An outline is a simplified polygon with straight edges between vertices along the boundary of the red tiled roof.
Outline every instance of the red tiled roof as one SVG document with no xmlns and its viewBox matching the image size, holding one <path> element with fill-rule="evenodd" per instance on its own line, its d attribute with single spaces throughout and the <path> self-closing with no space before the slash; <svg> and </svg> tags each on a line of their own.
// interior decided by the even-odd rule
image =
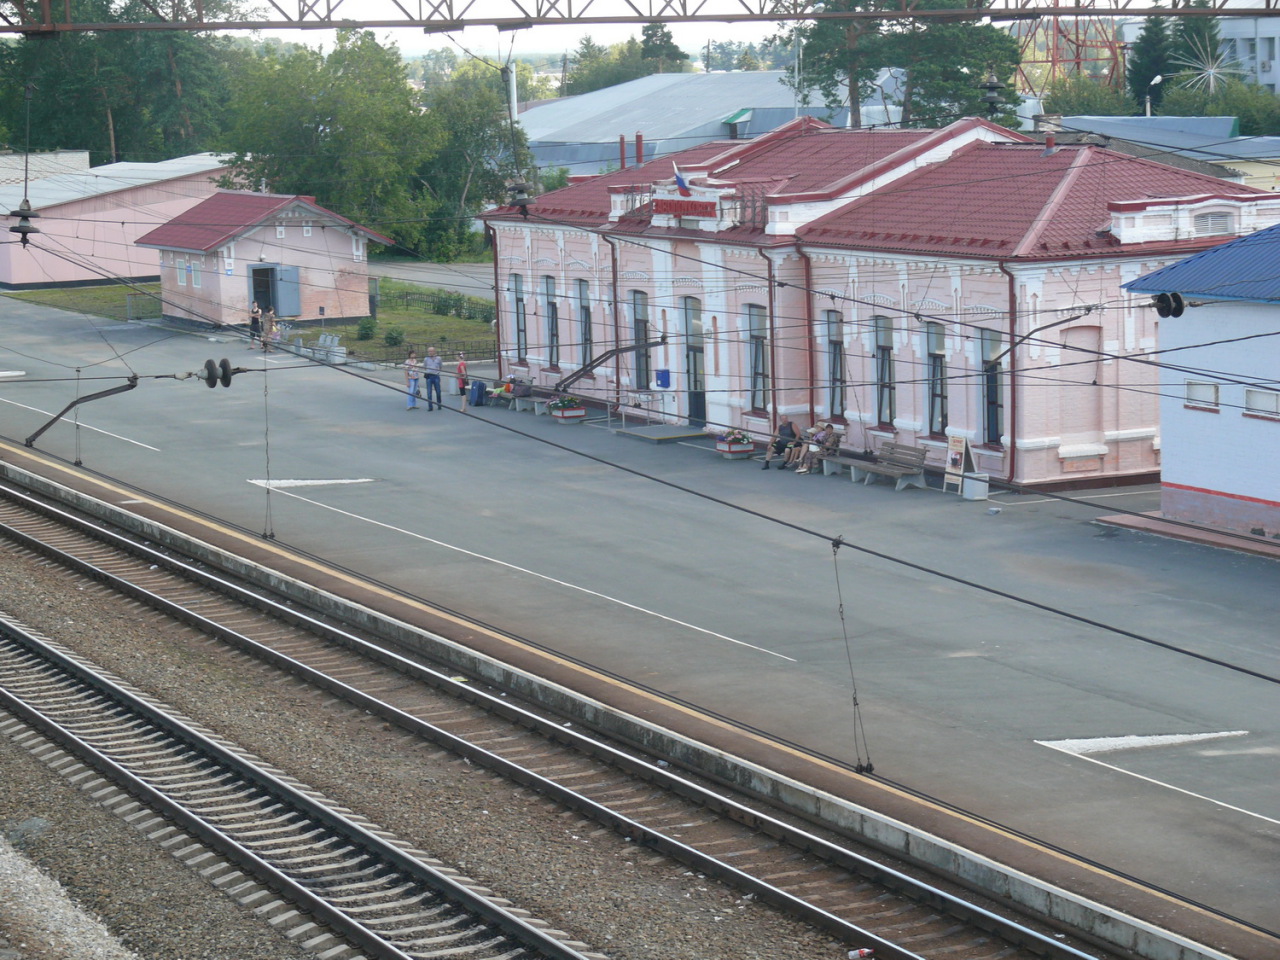
<svg viewBox="0 0 1280 960">
<path fill-rule="evenodd" d="M 1111 221 L 1107 203 L 1222 192 L 1226 184 L 1219 179 L 1087 145 L 1062 146 L 1047 156 L 1043 145 L 974 143 L 942 162 L 921 169 L 798 230 L 799 239 L 808 244 L 874 250 L 958 255 L 1039 258 L 1118 252 L 1119 242 L 1097 231 Z M 1267 191 L 1231 186 L 1232 195 L 1269 195 Z"/>
<path fill-rule="evenodd" d="M 212 196 L 139 238 L 135 243 L 141 246 L 192 251 L 210 252 L 224 245 L 288 207 L 300 204 L 314 212 L 316 216 L 335 220 L 360 232 L 375 242 L 390 245 L 395 242 L 318 205 L 313 197 L 298 195 L 280 195 L 235 191 L 219 191 Z"/>
<path fill-rule="evenodd" d="M 539 196 L 533 208 L 540 217 L 585 225 L 607 221 L 610 210 L 610 189 L 630 186 L 648 189 L 653 184 L 673 179 L 673 165 L 678 166 L 688 180 L 711 179 L 736 183 L 772 181 L 771 197 L 831 190 L 873 164 L 939 134 L 930 130 L 840 130 L 802 117 L 808 123 L 790 124 L 750 141 L 713 141 L 636 166 L 606 174 Z M 504 207 L 491 213 L 496 216 L 509 216 L 515 210 Z"/>
</svg>

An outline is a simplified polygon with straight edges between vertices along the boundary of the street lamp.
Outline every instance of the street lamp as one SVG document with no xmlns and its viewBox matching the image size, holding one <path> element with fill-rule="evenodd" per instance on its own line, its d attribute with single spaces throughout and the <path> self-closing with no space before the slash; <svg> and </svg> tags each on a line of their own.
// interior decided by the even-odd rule
<svg viewBox="0 0 1280 960">
<path fill-rule="evenodd" d="M 1158 74 L 1149 82 L 1145 96 L 1145 114 L 1148 118 L 1152 115 L 1151 110 L 1151 92 L 1152 88 L 1160 84 L 1164 79 L 1162 75 Z"/>
</svg>

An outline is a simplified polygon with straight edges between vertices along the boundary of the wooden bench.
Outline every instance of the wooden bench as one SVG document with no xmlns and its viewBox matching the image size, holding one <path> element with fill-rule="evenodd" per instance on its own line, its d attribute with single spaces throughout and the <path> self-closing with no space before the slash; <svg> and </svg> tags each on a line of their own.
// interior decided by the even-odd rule
<svg viewBox="0 0 1280 960">
<path fill-rule="evenodd" d="M 857 465 L 865 464 L 869 462 L 866 458 L 857 456 L 855 451 L 838 449 L 833 452 L 818 455 L 822 466 L 824 476 L 839 475 L 847 469 L 851 469 Z"/>
<path fill-rule="evenodd" d="M 893 442 L 885 442 L 875 453 L 875 460 L 850 464 L 853 482 L 860 480 L 867 486 L 876 478 L 882 476 L 896 480 L 895 490 L 899 491 L 908 486 L 926 487 L 924 468 L 926 449 Z"/>
</svg>

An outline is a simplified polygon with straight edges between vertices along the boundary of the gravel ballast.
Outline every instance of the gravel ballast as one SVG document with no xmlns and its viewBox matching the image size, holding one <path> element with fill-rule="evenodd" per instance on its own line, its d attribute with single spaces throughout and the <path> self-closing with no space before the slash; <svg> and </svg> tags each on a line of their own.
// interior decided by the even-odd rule
<svg viewBox="0 0 1280 960">
<path fill-rule="evenodd" d="M 734 892 L 640 848 L 531 794 L 292 681 L 286 681 L 132 605 L 89 588 L 41 562 L 20 557 L 7 544 L 0 549 L 0 590 L 7 613 L 85 656 L 461 871 L 598 951 L 621 960 L 832 960 L 848 949 Z M 19 851 L 117 936 L 120 945 L 54 944 L 49 937 L 34 944 L 23 919 L 0 907 L 0 959 L 50 960 L 127 957 L 129 949 L 146 958 L 253 960 L 307 956 L 301 950 L 12 744 L 0 737 L 0 834 L 17 835 Z M 17 905 L 30 916 L 51 913 L 57 889 L 24 885 Z"/>
</svg>

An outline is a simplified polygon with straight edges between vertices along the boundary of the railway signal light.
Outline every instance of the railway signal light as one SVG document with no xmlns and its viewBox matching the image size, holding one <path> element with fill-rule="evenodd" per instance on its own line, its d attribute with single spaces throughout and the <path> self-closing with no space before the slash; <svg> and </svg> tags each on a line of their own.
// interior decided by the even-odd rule
<svg viewBox="0 0 1280 960">
<path fill-rule="evenodd" d="M 239 371 L 233 370 L 228 359 L 225 358 L 218 362 L 211 359 L 205 360 L 203 378 L 209 388 L 215 388 L 219 382 L 225 387 L 229 387 L 234 373 Z"/>
</svg>

